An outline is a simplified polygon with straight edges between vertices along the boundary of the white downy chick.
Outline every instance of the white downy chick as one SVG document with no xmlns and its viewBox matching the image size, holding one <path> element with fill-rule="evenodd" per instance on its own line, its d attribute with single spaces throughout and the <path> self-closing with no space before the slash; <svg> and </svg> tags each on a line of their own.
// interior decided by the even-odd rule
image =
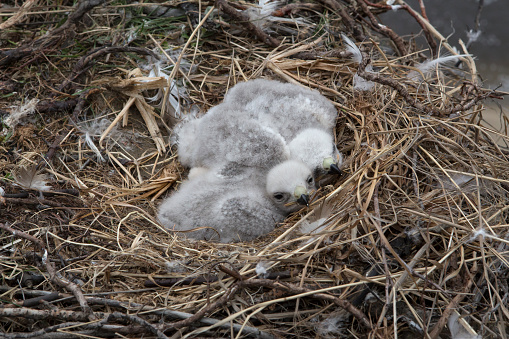
<svg viewBox="0 0 509 339">
<path fill-rule="evenodd" d="M 250 117 L 259 121 L 262 125 L 273 128 L 289 143 L 302 130 L 308 128 L 319 128 L 331 133 L 337 117 L 337 110 L 331 102 L 317 91 L 298 85 L 263 79 L 257 79 L 237 84 L 225 96 L 224 103 L 233 109 L 239 109 L 247 111 Z"/>
<path fill-rule="evenodd" d="M 243 111 L 230 109 L 228 105 L 221 104 L 211 109 L 206 115 L 198 119 L 183 124 L 177 132 L 178 136 L 178 151 L 180 160 L 183 165 L 191 167 L 200 167 L 213 168 L 225 163 L 236 164 L 240 166 L 262 168 L 267 170 L 279 163 L 288 159 L 290 155 L 285 142 L 281 135 L 271 128 L 261 125 L 258 121 L 251 119 Z"/>
<path fill-rule="evenodd" d="M 298 205 L 309 205 L 309 194 L 314 191 L 316 187 L 314 178 L 308 166 L 301 162 L 296 160 L 288 160 L 276 166 L 270 170 L 267 176 L 266 190 L 275 205 L 281 210 L 288 214 L 302 208 Z"/>
<path fill-rule="evenodd" d="M 333 174 L 340 174 L 339 167 L 342 163 L 342 155 L 338 151 L 334 144 L 332 132 L 337 116 L 337 111 L 332 103 L 318 92 L 298 85 L 263 79 L 257 79 L 235 85 L 227 94 L 223 104 L 234 109 L 247 111 L 249 118 L 256 119 L 260 124 L 274 129 L 284 138 L 290 149 L 290 158 L 302 161 L 308 165 L 315 173 L 315 178 L 326 173 Z M 222 114 L 219 110 L 214 114 Z"/>
<path fill-rule="evenodd" d="M 301 198 L 307 201 L 306 196 L 313 189 L 314 182 L 309 169 L 303 163 L 288 161 L 270 170 L 268 174 L 254 168 L 246 167 L 233 171 L 235 175 L 230 175 L 230 170 L 222 168 L 216 168 L 209 171 L 203 171 L 192 179 L 183 183 L 178 191 L 162 202 L 159 208 L 158 218 L 162 225 L 171 230 L 178 231 L 191 231 L 184 234 L 189 238 L 205 240 L 214 240 L 226 243 L 252 240 L 273 230 L 276 223 L 281 222 L 287 214 L 299 208 L 295 202 Z M 203 227 L 195 232 L 190 230 Z"/>
<path fill-rule="evenodd" d="M 334 142 L 333 136 L 320 129 L 310 128 L 302 131 L 289 143 L 288 147 L 290 151 L 290 158 L 304 162 L 313 172 L 314 178 L 318 181 L 327 174 L 333 174 L 342 175 L 340 168 L 343 162 L 343 156 L 338 150 Z"/>
</svg>

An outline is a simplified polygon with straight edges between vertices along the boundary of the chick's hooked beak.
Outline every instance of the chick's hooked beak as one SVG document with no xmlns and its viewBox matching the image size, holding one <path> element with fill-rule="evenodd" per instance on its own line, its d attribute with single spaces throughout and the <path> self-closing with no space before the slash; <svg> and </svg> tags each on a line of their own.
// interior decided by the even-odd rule
<svg viewBox="0 0 509 339">
<path fill-rule="evenodd" d="M 299 204 L 309 206 L 309 195 L 306 193 L 308 193 L 305 187 L 301 186 L 297 186 L 294 191 L 294 195 L 296 199 L 297 197 L 297 201 Z"/>
<path fill-rule="evenodd" d="M 343 175 L 342 174 L 342 172 L 338 166 L 334 163 L 330 166 L 330 169 L 328 173 L 329 174 Z"/>
<path fill-rule="evenodd" d="M 322 165 L 325 170 L 327 170 L 328 174 L 342 175 L 342 172 L 334 161 L 332 157 L 328 157 L 323 160 L 323 164 Z"/>
</svg>

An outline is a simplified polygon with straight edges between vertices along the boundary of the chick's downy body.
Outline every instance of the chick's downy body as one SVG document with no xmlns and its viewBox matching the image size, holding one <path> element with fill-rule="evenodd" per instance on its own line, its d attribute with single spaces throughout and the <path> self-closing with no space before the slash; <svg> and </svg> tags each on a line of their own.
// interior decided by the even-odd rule
<svg viewBox="0 0 509 339">
<path fill-rule="evenodd" d="M 233 109 L 241 109 L 247 111 L 250 117 L 257 120 L 263 125 L 276 129 L 288 143 L 300 132 L 307 128 L 319 128 L 331 133 L 337 117 L 337 110 L 331 102 L 317 91 L 298 85 L 263 79 L 257 79 L 237 84 L 225 96 L 224 103 Z"/>
<path fill-rule="evenodd" d="M 302 161 L 311 169 L 316 180 L 319 180 L 328 174 L 341 174 L 339 167 L 343 162 L 343 156 L 338 150 L 336 146 L 332 135 L 320 129 L 309 128 L 302 131 L 290 142 L 288 146 L 291 158 Z"/>
<path fill-rule="evenodd" d="M 269 168 L 289 158 L 289 150 L 282 136 L 269 126 L 262 125 L 254 119 L 249 118 L 243 110 L 232 109 L 227 105 L 221 104 L 214 107 L 203 117 L 186 123 L 180 128 L 178 148 L 179 158 L 184 165 L 191 167 L 200 167 L 213 168 L 222 164 L 233 163 L 248 167 L 258 167 Z"/>
<path fill-rule="evenodd" d="M 290 151 L 290 158 L 305 162 L 313 171 L 316 178 L 329 174 L 341 174 L 339 168 L 343 161 L 343 157 L 336 147 L 332 132 L 337 116 L 337 111 L 332 103 L 318 92 L 298 85 L 263 79 L 257 79 L 235 85 L 227 94 L 223 104 L 233 109 L 243 110 L 249 119 L 256 120 L 262 125 L 276 130 L 284 139 Z M 215 114 L 221 114 L 220 110 Z"/>
<path fill-rule="evenodd" d="M 314 182 L 310 186 L 308 181 L 311 173 L 305 164 L 289 161 L 277 166 L 272 169 L 267 173 L 253 168 L 245 168 L 237 169 L 233 174 L 226 168 L 216 168 L 201 172 L 182 184 L 178 191 L 165 200 L 159 208 L 158 218 L 162 225 L 171 230 L 178 231 L 188 231 L 202 227 L 203 229 L 184 233 L 188 238 L 225 242 L 250 241 L 273 230 L 276 223 L 280 222 L 291 212 L 300 208 L 297 202 L 300 195 L 308 195 L 314 187 Z M 282 176 L 287 176 L 286 182 L 281 180 Z"/>
</svg>

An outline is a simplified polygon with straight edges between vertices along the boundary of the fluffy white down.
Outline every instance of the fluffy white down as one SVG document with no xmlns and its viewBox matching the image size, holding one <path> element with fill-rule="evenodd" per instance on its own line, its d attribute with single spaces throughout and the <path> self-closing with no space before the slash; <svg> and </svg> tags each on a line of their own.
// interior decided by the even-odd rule
<svg viewBox="0 0 509 339">
<path fill-rule="evenodd" d="M 274 185 L 292 197 L 296 186 L 305 184 L 311 173 L 307 166 L 297 161 L 286 161 L 281 165 L 277 166 L 267 174 L 251 167 L 236 169 L 234 174 L 223 175 L 230 169 L 216 168 L 205 171 L 201 170 L 189 180 L 185 181 L 181 186 L 179 190 L 163 201 L 159 208 L 158 217 L 161 224 L 171 230 L 180 232 L 189 238 L 225 242 L 249 241 L 268 233 L 292 211 L 300 207 L 295 204 L 291 206 L 275 203 L 268 194 L 265 188 Z M 314 188 L 310 186 L 309 191 Z"/>
<path fill-rule="evenodd" d="M 343 162 L 343 156 L 337 149 L 332 135 L 320 129 L 311 128 L 304 130 L 300 133 L 290 142 L 288 146 L 291 158 L 297 160 L 304 162 L 313 172 L 316 178 L 327 173 L 323 166 L 324 159 L 329 157 L 333 159 L 337 166 L 340 167 Z"/>
<path fill-rule="evenodd" d="M 212 168 L 227 163 L 241 164 L 247 167 L 260 167 L 268 169 L 280 162 L 289 158 L 289 152 L 284 140 L 280 134 L 269 126 L 264 126 L 240 109 L 234 109 L 223 103 L 213 108 L 201 118 L 185 123 L 178 129 L 178 153 L 182 164 L 189 167 L 203 167 Z"/>
<path fill-rule="evenodd" d="M 258 120 L 260 124 L 273 128 L 289 143 L 299 132 L 307 128 L 319 128 L 331 133 L 337 117 L 337 110 L 331 102 L 317 91 L 298 85 L 263 79 L 258 79 L 236 84 L 225 96 L 224 103 L 230 107 L 245 110 L 251 118 Z"/>
</svg>

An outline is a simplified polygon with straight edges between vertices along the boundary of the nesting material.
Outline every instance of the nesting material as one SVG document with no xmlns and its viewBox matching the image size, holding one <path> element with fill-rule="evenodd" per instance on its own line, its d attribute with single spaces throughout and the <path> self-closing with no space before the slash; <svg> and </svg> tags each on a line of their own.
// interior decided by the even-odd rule
<svg viewBox="0 0 509 339">
<path fill-rule="evenodd" d="M 462 43 L 446 39 L 415 9 L 400 0 L 397 15 L 420 23 L 429 44 L 420 48 L 392 31 L 389 23 L 378 22 L 379 12 L 392 9 L 392 2 L 343 1 L 291 2 L 272 17 L 303 18 L 317 26 L 306 35 L 263 35 L 266 26 L 247 27 L 244 3 L 218 0 L 215 10 L 211 3 L 185 2 L 169 7 L 182 6 L 189 17 L 158 18 L 142 15 L 137 6 L 114 5 L 93 7 L 101 1 L 81 1 L 73 8 L 47 5 L 43 11 L 24 12 L 17 30 L 0 31 L 10 50 L 0 50 L 0 70 L 3 80 L 13 78 L 16 95 L 3 92 L 0 98 L 0 118 L 6 119 L 19 105 L 19 96 L 41 99 L 27 123 L 2 132 L 0 147 L 1 186 L 0 216 L 1 295 L 5 307 L 0 307 L 0 332 L 12 337 L 41 336 L 208 337 L 307 338 L 321 337 L 372 338 L 505 337 L 507 330 L 509 216 L 508 119 L 501 117 L 502 129 L 496 131 L 485 122 L 485 100 L 500 98 L 502 94 L 483 88 L 472 56 L 461 57 L 461 67 L 439 67 L 416 79 L 410 74 L 426 61 L 443 54 L 437 46 L 452 53 Z M 172 72 L 174 80 L 186 84 L 188 99 L 204 112 L 218 105 L 236 84 L 262 77 L 317 90 L 333 104 L 339 115 L 331 129 L 335 146 L 343 155 L 342 174 L 313 195 L 308 209 L 285 216 L 268 214 L 281 223 L 264 237 L 233 244 L 189 239 L 175 234 L 156 222 L 157 209 L 164 196 L 185 188 L 188 172 L 167 140 L 174 129 L 146 99 L 169 87 L 167 78 L 150 78 L 140 70 L 131 78 L 125 78 L 144 58 L 129 50 L 98 55 L 85 67 L 81 58 L 101 45 L 154 47 L 154 42 L 181 52 L 172 61 L 189 60 L 194 72 Z M 146 137 L 150 142 L 127 145 L 110 137 L 114 130 L 103 131 L 102 138 L 89 134 L 107 161 L 99 162 L 76 129 L 90 117 L 107 120 Z M 50 189 L 35 194 L 16 184 L 13 173 L 27 158 L 37 165 L 36 174 L 48 174 Z M 355 62 L 340 34 L 348 36 L 363 58 Z M 374 84 L 366 90 L 355 89 L 354 75 Z M 181 100 L 180 109 L 183 115 L 194 110 Z M 317 221 L 317 234 L 305 227 Z M 325 215 L 315 209 L 327 205 Z M 59 88 L 66 78 L 70 81 L 66 88 Z M 195 172 L 196 179 L 208 172 Z M 194 209 L 206 208 L 197 202 Z M 293 31 L 302 27 L 291 23 Z"/>
</svg>

